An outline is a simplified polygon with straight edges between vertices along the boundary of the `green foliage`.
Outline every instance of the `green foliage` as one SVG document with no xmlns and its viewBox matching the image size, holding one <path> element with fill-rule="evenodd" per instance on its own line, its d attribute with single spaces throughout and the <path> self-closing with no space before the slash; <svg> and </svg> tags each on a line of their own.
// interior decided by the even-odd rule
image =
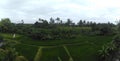
<svg viewBox="0 0 120 61">
<path fill-rule="evenodd" d="M 51 16 L 49 24 L 53 25 L 54 23 L 55 25 L 55 22 L 53 18 Z"/>
<path fill-rule="evenodd" d="M 117 24 L 117 31 L 120 35 L 120 21 L 118 21 Z"/>
<path fill-rule="evenodd" d="M 31 25 L 32 26 L 31 24 L 16 24 L 16 33 L 25 35 L 30 33 L 32 29 Z"/>
<path fill-rule="evenodd" d="M 40 19 L 39 17 L 39 21 L 36 21 L 33 26 L 37 28 L 48 28 L 49 26 L 48 25 L 48 21 L 43 19 Z"/>
<path fill-rule="evenodd" d="M 23 56 L 17 56 L 15 60 L 16 61 L 29 61 Z"/>
<path fill-rule="evenodd" d="M 81 20 L 77 23 L 78 25 L 79 26 L 83 26 L 83 21 Z"/>
<path fill-rule="evenodd" d="M 6 24 L 11 23 L 10 19 L 8 18 L 3 18 L 5 19 L 1 19 L 1 24 L 0 22 L 1 26 L 2 24 Z"/>
<path fill-rule="evenodd" d="M 1 20 L 0 24 L 0 28 L 1 32 L 9 33 L 13 32 L 11 33 L 16 33 L 25 35 L 34 38 L 32 39 L 43 40 L 51 40 L 66 39 L 73 39 L 79 35 L 83 34 L 88 35 L 109 35 L 113 34 L 113 30 L 110 28 L 112 27 L 110 23 L 104 23 L 106 24 L 102 23 L 98 24 L 94 22 L 95 23 L 91 22 L 88 21 L 87 23 L 85 20 L 80 20 L 76 26 L 75 22 L 74 24 L 71 19 L 67 19 L 67 22 L 65 23 L 63 23 L 61 19 L 58 16 L 55 20 L 52 18 L 50 18 L 50 22 L 48 24 L 48 21 L 44 19 L 38 18 L 40 19 L 33 24 L 25 24 L 24 21 L 22 21 L 23 23 L 16 24 L 12 23 L 11 22 L 9 18 L 5 18 Z M 84 27 L 88 28 L 86 27 L 92 28 L 88 30 L 89 29 L 75 29 L 78 28 L 82 28 L 80 27 Z M 56 23 L 55 21 L 56 19 Z M 72 29 L 69 29 L 70 28 Z"/>
<path fill-rule="evenodd" d="M 72 23 L 71 19 L 67 19 L 67 22 L 65 23 L 67 26 L 71 26 L 72 24 Z"/>
<path fill-rule="evenodd" d="M 113 35 L 114 33 L 111 25 L 105 23 L 101 23 L 97 24 L 93 23 L 92 26 L 92 32 L 97 32 L 96 35 Z"/>
<path fill-rule="evenodd" d="M 107 35 L 111 33 L 112 33 L 112 28 L 110 26 L 104 25 L 106 26 L 102 26 L 101 30 L 100 28 L 100 33 L 103 35 Z"/>
<path fill-rule="evenodd" d="M 41 61 L 58 61 L 57 57 L 58 57 L 59 55 L 62 60 L 63 61 L 68 61 L 70 57 L 69 58 L 66 52 L 62 46 L 59 45 L 64 45 L 62 44 L 66 45 L 67 49 L 68 49 L 72 56 L 73 59 L 74 57 L 74 61 L 97 61 L 96 58 L 97 51 L 100 50 L 100 49 L 102 45 L 107 43 L 111 41 L 113 36 L 90 36 L 82 35 L 77 38 L 68 40 L 64 39 L 60 40 L 49 40 L 45 42 L 46 41 L 40 41 L 42 40 L 38 41 L 32 40 L 32 39 L 25 36 L 18 36 L 21 37 L 14 40 L 16 40 L 21 42 L 21 43 L 15 46 L 17 51 L 22 55 L 23 55 L 29 59 L 29 61 L 34 61 L 34 56 L 36 53 L 39 46 L 44 47 L 42 50 L 43 50 L 42 52 L 42 56 Z M 8 34 L 4 34 L 6 38 L 7 38 L 11 36 Z M 12 36 L 11 38 L 8 39 L 12 40 Z"/>
<path fill-rule="evenodd" d="M 58 59 L 59 61 L 63 61 L 62 60 L 59 56 Z"/>
<path fill-rule="evenodd" d="M 99 58 L 103 61 L 105 61 L 112 58 L 109 57 L 112 56 L 115 51 L 116 51 L 116 47 L 114 43 L 112 42 L 109 43 L 105 45 L 103 45 L 101 50 L 99 50 Z"/>
<path fill-rule="evenodd" d="M 116 34 L 114 38 L 113 39 L 114 44 L 115 42 L 116 47 L 120 47 L 120 21 L 118 21 L 117 26 L 117 36 Z"/>
<path fill-rule="evenodd" d="M 41 61 L 42 53 L 42 49 L 41 46 L 38 50 L 34 59 L 34 61 Z"/>
<path fill-rule="evenodd" d="M 0 33 L 0 42 L 3 41 L 3 37 Z"/>
<path fill-rule="evenodd" d="M 6 56 L 4 60 L 10 61 L 14 61 L 16 57 L 17 55 L 18 57 L 18 52 L 16 52 L 15 48 L 6 48 L 6 52 L 7 52 Z"/>
<path fill-rule="evenodd" d="M 62 20 L 58 17 L 57 19 L 56 17 L 57 24 L 52 18 L 50 23 L 48 23 L 48 21 L 43 19 L 39 19 L 36 23 L 32 24 L 23 24 L 25 23 L 19 24 L 15 24 L 11 23 L 10 19 L 2 19 L 2 21 L 0 23 L 0 28 L 1 32 L 10 33 L 12 32 L 13 33 L 15 32 L 24 35 L 26 35 L 21 38 L 17 39 L 18 38 L 14 39 L 17 40 L 20 42 L 19 45 L 17 45 L 15 44 L 19 42 L 13 40 L 13 38 L 11 38 L 5 39 L 6 43 L 5 42 L 5 46 L 1 47 L 5 49 L 3 50 L 1 50 L 6 52 L 5 59 L 9 61 L 11 61 L 15 59 L 18 54 L 14 48 L 15 47 L 18 49 L 16 50 L 21 52 L 21 55 L 23 52 L 25 56 L 29 58 L 29 60 L 33 61 L 33 57 L 30 55 L 33 55 L 35 51 L 32 51 L 37 49 L 36 48 L 36 47 L 41 46 L 43 46 L 48 50 L 50 49 L 50 51 L 44 52 L 44 54 L 42 55 L 42 50 L 43 49 L 39 48 L 34 60 L 37 61 L 43 60 L 43 61 L 47 60 L 48 61 L 45 57 L 50 58 L 56 58 L 51 61 L 59 60 L 57 58 L 55 57 L 60 56 L 62 60 L 66 60 L 73 61 L 73 58 L 76 58 L 75 61 L 79 61 L 79 60 L 83 61 L 87 61 L 90 59 L 92 60 L 90 61 L 94 60 L 93 57 L 96 52 L 103 44 L 108 42 L 109 40 L 110 42 L 110 38 L 106 38 L 110 36 L 105 36 L 97 37 L 99 36 L 90 37 L 89 34 L 105 35 L 109 35 L 113 32 L 111 28 L 112 28 L 112 26 L 108 24 L 100 24 L 89 22 L 89 23 L 84 20 L 80 20 L 77 26 L 75 23 L 73 23 L 69 18 L 66 23 L 62 22 Z M 110 44 L 107 44 L 111 47 L 108 47 L 104 46 L 101 51 L 101 56 L 105 56 L 106 53 L 109 53 L 109 50 L 114 50 L 114 45 Z M 67 47 L 67 48 L 65 46 L 63 50 L 59 50 L 63 48 L 60 47 L 62 45 L 67 45 Z M 116 37 L 115 42 L 119 42 L 119 37 Z M 47 40 L 50 42 L 45 42 L 40 40 Z M 22 61 L 22 58 L 20 57 L 16 58 L 19 60 L 20 58 Z M 3 52 L 3 57 L 1 58 L 0 59 L 2 59 L 4 58 L 4 54 Z M 29 36 L 30 38 L 28 39 L 25 37 Z M 40 56 L 44 56 L 42 60 Z M 53 50 L 50 47 L 49 49 L 47 48 L 52 46 Z M 65 49 L 66 53 L 64 53 L 64 49 Z M 26 53 L 26 51 L 32 53 Z M 89 59 L 85 59 L 85 57 L 89 58 Z M 70 50 L 71 54 L 69 53 Z M 33 38 L 35 40 L 32 40 Z M 88 36 L 83 36 L 86 35 Z M 39 41 L 34 41 L 37 40 Z M 69 47 L 69 51 L 68 50 L 68 49 Z M 31 37 L 32 39 L 30 39 Z M 33 50 L 31 50 L 32 48 Z M 49 41 L 50 40 L 52 41 Z M 59 48 L 58 47 L 59 45 Z M 27 48 L 24 48 L 25 47 Z M 53 48 L 54 47 L 56 48 Z"/>
<path fill-rule="evenodd" d="M 0 59 L 2 61 L 14 61 L 16 57 L 17 55 L 18 57 L 18 52 L 15 51 L 17 50 L 13 47 L 17 44 L 10 40 L 2 39 L 4 40 L 3 43 L 4 43 L 3 46 L 0 47 L 0 52 L 1 50 L 0 55 L 1 56 Z M 1 59 L 1 57 L 2 57 L 2 58 Z"/>
<path fill-rule="evenodd" d="M 0 61 L 4 60 L 4 59 L 6 55 L 6 51 L 5 50 L 0 48 Z"/>
<path fill-rule="evenodd" d="M 108 50 L 108 46 L 104 45 L 103 45 L 101 50 L 99 50 L 99 53 L 100 57 L 104 58 L 108 56 L 109 55 Z"/>
<path fill-rule="evenodd" d="M 71 58 L 70 56 L 69 61 L 74 61 L 72 57 Z"/>
<path fill-rule="evenodd" d="M 18 57 L 18 52 L 16 52 L 15 48 L 7 47 L 3 49 L 0 49 L 0 60 L 3 61 L 14 61 L 16 57 L 17 55 Z"/>
<path fill-rule="evenodd" d="M 109 53 L 112 51 L 116 50 L 117 48 L 113 42 L 111 42 L 107 44 Z"/>
<path fill-rule="evenodd" d="M 11 23 L 10 19 L 8 18 L 3 18 L 5 19 L 1 19 L 0 24 L 0 29 L 2 32 L 6 32 L 7 33 L 12 32 L 12 34 L 15 30 L 15 24 Z"/>
<path fill-rule="evenodd" d="M 115 36 L 114 35 L 113 41 L 118 48 L 120 44 L 120 35 L 119 34 Z"/>
<path fill-rule="evenodd" d="M 42 40 L 53 40 L 58 39 L 56 40 L 61 39 L 65 39 L 63 38 L 67 39 L 71 39 L 75 38 L 78 34 L 77 31 L 70 29 L 59 29 L 55 28 L 57 29 L 32 29 L 31 33 L 28 33 L 28 36 L 32 37 L 33 39 Z"/>
</svg>

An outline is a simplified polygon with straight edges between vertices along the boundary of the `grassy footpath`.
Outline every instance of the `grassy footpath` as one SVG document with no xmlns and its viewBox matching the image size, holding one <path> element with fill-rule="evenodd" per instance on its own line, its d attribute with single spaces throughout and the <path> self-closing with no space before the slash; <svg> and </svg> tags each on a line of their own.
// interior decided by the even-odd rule
<svg viewBox="0 0 120 61">
<path fill-rule="evenodd" d="M 2 34 L 5 38 L 6 39 L 18 41 L 19 43 L 16 47 L 17 51 L 21 53 L 20 54 L 25 56 L 26 57 L 30 60 L 32 61 L 36 53 L 39 46 L 45 47 L 43 49 L 42 57 L 41 61 L 59 61 L 58 58 L 58 57 L 63 61 L 67 61 L 69 60 L 69 56 L 68 55 L 63 47 L 63 45 L 65 45 L 69 51 L 74 61 L 97 61 L 97 59 L 96 55 L 98 52 L 98 50 L 100 50 L 102 45 L 107 43 L 111 41 L 112 41 L 113 36 L 79 36 L 78 38 L 69 40 L 70 39 L 64 40 L 50 40 L 44 41 L 46 40 L 41 41 L 33 40 L 27 37 L 19 35 L 15 35 L 18 36 L 14 39 L 12 38 L 12 34 Z"/>
</svg>

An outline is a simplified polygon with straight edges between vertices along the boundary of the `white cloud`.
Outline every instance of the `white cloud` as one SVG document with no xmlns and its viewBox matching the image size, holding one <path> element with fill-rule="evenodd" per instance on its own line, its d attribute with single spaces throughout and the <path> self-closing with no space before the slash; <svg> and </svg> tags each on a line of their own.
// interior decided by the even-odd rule
<svg viewBox="0 0 120 61">
<path fill-rule="evenodd" d="M 74 20 L 74 22 L 76 22 L 81 19 L 91 20 L 93 21 L 102 22 L 106 22 L 110 21 L 113 22 L 117 19 L 115 18 L 119 19 L 120 11 L 120 3 L 119 5 L 120 0 L 0 0 L 0 15 L 1 13 L 0 18 L 2 18 L 7 17 L 12 18 L 13 22 L 17 22 L 19 20 L 24 19 L 25 21 L 26 22 L 31 23 L 29 22 L 34 22 L 36 18 L 36 21 L 40 16 L 40 18 L 49 19 L 51 17 L 60 17 L 64 20 L 67 20 L 65 19 L 70 18 Z"/>
</svg>

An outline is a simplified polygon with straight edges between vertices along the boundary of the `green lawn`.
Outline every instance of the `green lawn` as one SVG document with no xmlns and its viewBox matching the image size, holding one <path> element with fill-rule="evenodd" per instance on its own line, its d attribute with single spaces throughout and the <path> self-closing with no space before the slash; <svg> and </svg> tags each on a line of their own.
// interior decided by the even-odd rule
<svg viewBox="0 0 120 61">
<path fill-rule="evenodd" d="M 64 40 L 66 39 L 62 40 L 46 40 L 48 41 L 44 40 L 39 41 L 37 40 L 33 40 L 27 37 L 19 35 L 15 35 L 18 36 L 14 39 L 12 38 L 12 34 L 2 34 L 6 39 L 13 40 L 20 42 L 19 44 L 15 46 L 17 50 L 20 54 L 21 55 L 23 55 L 31 61 L 33 61 L 33 59 L 37 51 L 38 47 L 44 47 L 42 53 L 43 51 L 41 61 L 59 61 L 58 58 L 59 56 L 62 60 L 63 61 L 68 61 L 69 59 L 69 57 L 66 52 L 64 48 L 63 47 L 64 44 L 68 49 L 74 61 L 97 61 L 97 56 L 96 56 L 98 52 L 98 50 L 100 50 L 102 46 L 102 45 L 106 44 L 111 41 L 112 41 L 113 36 L 88 36 L 82 35 L 75 39 L 71 39 L 71 40 L 68 39 Z"/>
</svg>

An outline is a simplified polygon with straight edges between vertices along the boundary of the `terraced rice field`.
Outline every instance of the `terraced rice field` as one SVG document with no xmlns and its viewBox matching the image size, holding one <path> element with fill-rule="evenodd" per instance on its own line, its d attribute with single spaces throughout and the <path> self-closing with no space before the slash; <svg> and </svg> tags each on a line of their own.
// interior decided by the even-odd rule
<svg viewBox="0 0 120 61">
<path fill-rule="evenodd" d="M 70 57 L 75 61 L 98 61 L 97 57 L 98 51 L 99 50 L 101 49 L 102 45 L 106 44 L 111 41 L 112 41 L 113 36 L 89 36 L 81 35 L 75 39 L 71 39 L 70 41 L 70 39 L 56 40 L 33 40 L 30 38 L 24 36 L 18 35 L 15 36 L 17 37 L 13 39 L 12 36 L 12 34 L 1 34 L 3 35 L 5 39 L 13 40 L 18 42 L 19 43 L 15 46 L 17 51 L 18 51 L 20 55 L 23 55 L 31 61 L 33 61 L 35 54 L 36 54 L 39 47 L 42 47 L 42 56 L 41 61 L 59 61 L 60 58 L 63 61 L 67 61 L 71 58 Z M 68 52 L 68 54 L 65 48 L 62 46 L 65 46 L 67 48 Z"/>
</svg>

